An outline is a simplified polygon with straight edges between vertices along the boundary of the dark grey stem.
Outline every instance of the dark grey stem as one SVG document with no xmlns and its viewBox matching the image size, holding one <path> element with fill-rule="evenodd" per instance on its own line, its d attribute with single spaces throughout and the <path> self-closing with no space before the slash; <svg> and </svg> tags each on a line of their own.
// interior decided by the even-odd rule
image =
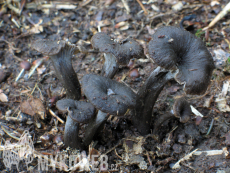
<svg viewBox="0 0 230 173">
<path fill-rule="evenodd" d="M 90 144 L 93 139 L 93 138 L 98 131 L 99 127 L 103 126 L 106 121 L 107 117 L 107 113 L 105 113 L 99 110 L 97 116 L 90 122 L 86 128 L 85 133 L 85 137 L 83 141 L 86 146 Z M 117 71 L 119 66 L 118 65 L 116 61 L 116 57 L 109 53 L 104 53 L 105 61 L 103 66 L 103 70 L 102 75 L 111 79 L 113 78 Z"/>
<path fill-rule="evenodd" d="M 84 145 L 88 146 L 91 142 L 92 141 L 94 136 L 98 130 L 100 126 L 101 126 L 105 123 L 107 115 L 108 114 L 101 111 L 98 111 L 98 113 L 96 117 L 92 120 L 90 122 L 87 127 L 85 131 L 85 137 L 83 141 Z"/>
<path fill-rule="evenodd" d="M 158 132 L 158 131 L 163 123 L 168 120 L 171 119 L 177 118 L 170 112 L 168 113 L 166 113 L 162 115 L 157 117 L 156 121 L 154 123 L 153 133 L 152 134 L 157 138 L 155 139 L 159 139 Z"/>
<path fill-rule="evenodd" d="M 152 111 L 156 101 L 160 93 L 163 89 L 166 83 L 174 77 L 172 73 L 164 71 L 159 67 L 153 71 L 148 78 L 144 84 L 140 89 L 138 92 L 137 97 L 137 102 L 136 107 L 134 111 L 133 122 L 134 125 L 142 135 L 147 135 L 150 131 L 150 125 L 152 118 Z"/>
<path fill-rule="evenodd" d="M 51 59 L 53 63 L 53 65 L 55 69 L 56 74 L 59 80 L 62 84 L 66 90 L 67 95 L 67 99 L 68 98 L 76 100 L 79 100 L 81 96 L 81 87 L 77 76 L 72 66 L 72 61 L 71 61 L 74 50 L 73 48 L 70 48 L 66 46 L 56 55 L 51 56 Z"/>
<path fill-rule="evenodd" d="M 65 146 L 68 147 L 68 146 L 72 148 L 76 148 L 78 149 L 82 148 L 81 141 L 81 140 L 78 134 L 79 132 L 79 123 L 76 122 L 72 120 L 70 116 L 67 116 L 66 125 L 65 123 L 64 139 Z"/>
<path fill-rule="evenodd" d="M 79 100 L 81 96 L 81 89 L 79 81 L 77 76 L 72 66 L 72 57 L 74 50 L 73 48 L 66 46 L 56 55 L 52 56 L 51 55 L 51 59 L 56 72 L 57 77 L 64 87 L 66 89 L 67 97 L 68 98 L 76 100 Z M 81 141 L 78 135 L 79 129 L 79 123 L 76 122 L 71 119 L 70 116 L 67 116 L 66 125 L 65 123 L 64 141 L 65 145 L 70 147 L 73 148 L 81 148 Z"/>
</svg>

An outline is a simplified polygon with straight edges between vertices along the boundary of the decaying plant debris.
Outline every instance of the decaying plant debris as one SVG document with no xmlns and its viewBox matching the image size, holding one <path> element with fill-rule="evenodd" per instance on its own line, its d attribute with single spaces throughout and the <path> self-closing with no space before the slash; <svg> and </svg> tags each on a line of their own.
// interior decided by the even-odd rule
<svg viewBox="0 0 230 173">
<path fill-rule="evenodd" d="M 94 168 L 99 168 L 104 154 L 108 156 L 108 171 L 121 172 L 229 172 L 230 120 L 229 114 L 230 110 L 230 82 L 229 78 L 230 70 L 230 21 L 229 2 L 225 0 L 217 1 L 213 0 L 197 1 L 187 0 L 183 1 L 175 0 L 160 1 L 128 0 L 101 0 L 67 1 L 1 0 L 0 5 L 0 126 L 0 136 L 1 140 L 0 151 L 0 170 L 4 172 L 10 171 L 4 161 L 18 154 L 20 162 L 18 166 L 19 171 L 39 171 L 38 162 L 41 157 L 50 163 L 48 169 L 56 168 L 57 172 L 78 171 L 90 172 Z M 173 80 L 163 82 L 164 88 L 159 95 L 153 108 L 150 130 L 146 135 L 141 135 L 133 124 L 132 106 L 121 115 L 105 113 L 103 121 L 96 130 L 92 138 L 88 138 L 89 143 L 84 140 L 91 131 L 87 127 L 90 117 L 83 124 L 74 113 L 75 107 L 67 107 L 64 111 L 59 111 L 56 106 L 57 101 L 68 98 L 73 98 L 77 95 L 76 100 L 87 101 L 87 97 L 80 87 L 83 76 L 90 74 L 108 77 L 132 89 L 131 93 L 136 94 L 151 74 L 158 66 L 151 58 L 148 46 L 153 34 L 162 26 L 180 26 L 202 40 L 211 54 L 215 64 L 215 69 L 212 75 L 210 84 L 203 95 L 185 95 L 183 87 Z M 35 41 L 48 39 L 50 44 L 58 44 L 52 48 L 61 49 L 67 45 L 71 46 L 72 61 L 66 65 L 73 66 L 71 73 L 77 74 L 77 80 L 73 82 L 79 86 L 77 91 L 72 93 L 72 84 L 65 83 L 66 76 L 61 76 L 60 70 L 52 65 L 63 65 L 53 60 L 52 54 L 35 51 Z M 70 116 L 77 121 L 77 138 L 83 139 L 79 150 L 71 148 L 65 146 L 64 137 L 65 125 Z M 172 114 L 173 106 L 178 98 L 186 99 L 186 107 L 190 106 L 192 113 L 181 123 L 181 118 Z M 95 49 L 98 45 L 92 45 L 91 40 L 96 33 L 102 34 L 106 33 L 112 44 Z M 140 52 L 131 48 L 135 40 L 135 46 L 141 46 L 140 57 L 135 55 L 119 64 L 119 60 L 125 60 L 124 52 L 118 53 L 113 51 L 119 50 L 126 45 L 130 52 Z M 76 164 L 70 166 L 59 158 L 55 161 L 55 156 L 60 154 L 68 156 L 67 162 L 72 158 L 68 157 L 74 155 L 79 157 Z M 114 56 L 119 59 L 114 61 L 116 70 L 111 70 L 106 56 Z M 32 67 L 20 74 L 23 68 L 20 64 L 25 62 Z M 115 98 L 116 91 L 108 87 L 107 94 Z M 12 160 L 11 171 L 16 171 L 16 160 Z M 190 74 L 196 73 L 197 67 L 188 68 Z M 25 160 L 30 156 L 33 149 L 33 161 Z M 93 110 L 93 119 L 101 112 Z M 100 156 L 92 163 L 93 155 Z M 169 39 L 167 43 L 171 44 L 175 40 Z M 157 35 L 160 40 L 165 35 Z M 164 76 L 166 72 L 162 70 L 160 74 Z M 27 143 L 27 153 L 23 146 Z M 45 44 L 39 46 L 45 48 Z M 79 50 L 74 52 L 73 48 Z"/>
</svg>

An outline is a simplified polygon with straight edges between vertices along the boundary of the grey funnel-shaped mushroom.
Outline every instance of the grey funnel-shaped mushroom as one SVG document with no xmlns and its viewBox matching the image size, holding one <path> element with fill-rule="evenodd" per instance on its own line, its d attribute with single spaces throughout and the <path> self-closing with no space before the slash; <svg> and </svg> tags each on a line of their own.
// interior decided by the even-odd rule
<svg viewBox="0 0 230 173">
<path fill-rule="evenodd" d="M 128 64 L 129 60 L 132 58 L 140 58 L 144 56 L 144 52 L 142 47 L 138 42 L 131 38 L 128 38 L 118 43 L 114 41 L 111 37 L 101 31 L 93 36 L 91 41 L 94 48 L 99 50 L 101 52 L 105 53 L 109 53 L 113 54 L 116 58 L 118 64 L 124 65 Z"/>
<path fill-rule="evenodd" d="M 181 84 L 184 84 L 184 91 L 188 94 L 202 94 L 206 91 L 211 79 L 212 73 L 214 69 L 214 63 L 211 55 L 207 49 L 202 41 L 194 35 L 180 28 L 171 26 L 162 27 L 157 30 L 152 37 L 152 39 L 149 43 L 148 47 L 150 56 L 159 67 L 153 71 L 144 84 L 138 92 L 138 102 L 136 107 L 134 111 L 133 122 L 135 126 L 142 135 L 147 135 L 150 131 L 150 125 L 152 118 L 152 110 L 156 100 L 161 91 L 168 80 L 175 78 L 176 81 Z"/>
<path fill-rule="evenodd" d="M 87 74 L 89 75 L 85 75 L 82 79 L 82 87 L 83 91 L 87 98 L 97 109 L 102 111 L 103 112 L 108 113 L 112 115 L 124 115 L 129 108 L 133 108 L 135 106 L 136 102 L 136 95 L 130 88 L 123 84 L 105 77 L 91 74 Z M 108 95 L 108 89 L 110 93 Z M 113 92 L 110 91 L 112 90 Z"/>
<path fill-rule="evenodd" d="M 55 72 L 58 78 L 61 82 L 66 90 L 67 96 L 67 97 L 75 100 L 79 100 L 81 96 L 81 89 L 79 81 L 75 72 L 72 66 L 72 64 L 71 60 L 74 53 L 75 52 L 80 52 L 79 48 L 71 44 L 67 43 L 64 41 L 59 41 L 59 42 L 47 40 L 38 40 L 33 43 L 32 47 L 39 52 L 50 57 L 52 61 L 53 65 L 55 69 Z"/>
<path fill-rule="evenodd" d="M 136 95 L 131 89 L 124 85 L 120 83 L 105 77 L 94 75 L 85 75 L 82 79 L 82 87 L 84 92 L 86 96 L 93 105 L 99 110 L 97 115 L 95 119 L 94 119 L 89 123 L 90 125 L 86 127 L 84 143 L 85 145 L 89 145 L 92 140 L 94 135 L 96 131 L 103 123 L 106 119 L 107 114 L 116 115 L 124 115 L 127 111 L 129 108 L 133 108 L 135 106 L 136 102 Z"/>
<path fill-rule="evenodd" d="M 68 112 L 68 116 L 67 121 L 65 125 L 64 140 L 66 146 L 69 146 L 73 148 L 82 148 L 83 146 L 81 142 L 81 140 L 78 134 L 79 132 L 79 123 L 83 123 L 84 124 L 89 122 L 94 118 L 95 114 L 95 109 L 93 105 L 89 103 L 82 101 L 77 101 L 70 99 L 61 99 L 63 100 L 59 100 L 56 104 L 57 109 L 61 112 L 64 113 Z"/>
<path fill-rule="evenodd" d="M 114 51 L 117 50 L 121 50 L 121 46 L 119 49 L 119 44 L 112 39 L 111 37 L 104 33 L 100 32 L 99 32 L 92 37 L 91 42 L 93 47 L 103 53 L 104 51 L 104 55 L 105 61 L 103 65 L 103 69 L 101 75 L 109 78 L 112 79 L 116 73 L 120 64 L 125 65 L 128 61 L 129 63 L 130 58 L 136 57 L 139 58 L 144 55 L 143 50 L 143 48 L 135 41 L 131 39 L 123 42 L 125 46 L 123 51 L 126 50 L 128 51 L 124 51 L 129 53 L 129 55 L 125 57 L 119 58 L 119 52 Z M 107 118 L 107 113 L 103 112 L 99 110 L 98 114 L 94 120 L 90 122 L 85 131 L 85 137 L 84 141 L 85 145 L 88 145 L 92 140 L 95 133 L 96 135 L 98 129 L 104 124 Z M 108 95 L 110 95 L 109 91 L 114 92 L 110 89 L 108 89 Z M 109 47 L 109 52 L 108 49 L 104 49 L 104 47 Z M 140 57 L 137 55 L 141 55 Z M 122 52 L 121 55 L 123 55 Z M 134 51 L 131 50 L 136 50 Z"/>
<path fill-rule="evenodd" d="M 188 94 L 204 94 L 207 88 L 210 83 L 211 76 L 214 69 L 215 68 L 212 56 L 201 39 L 197 37 L 189 32 L 177 27 L 169 26 L 159 28 L 152 37 L 152 39 L 149 43 L 149 53 L 151 58 L 160 66 L 168 70 L 175 69 L 179 70 L 174 79 L 179 83 L 184 85 L 184 91 Z"/>
<path fill-rule="evenodd" d="M 67 94 L 67 98 L 73 99 L 75 100 L 79 100 L 81 96 L 81 89 L 79 81 L 77 76 L 72 66 L 72 55 L 77 52 L 82 51 L 81 48 L 75 46 L 64 41 L 57 41 L 59 42 L 47 40 L 43 39 L 45 40 L 39 40 L 35 41 L 32 45 L 32 48 L 40 52 L 45 55 L 49 56 L 53 64 L 56 74 L 58 78 L 61 82 L 65 89 Z M 75 139 L 75 134 L 78 134 L 79 126 L 78 128 L 78 123 L 74 121 L 68 116 L 65 128 L 68 129 L 68 125 L 72 127 L 70 131 L 66 132 L 65 133 L 65 138 L 64 142 L 66 146 L 69 146 L 73 148 L 78 148 L 77 142 L 73 142 L 78 140 L 77 136 Z"/>
<path fill-rule="evenodd" d="M 113 54 L 109 53 L 104 53 L 104 59 L 105 59 L 102 70 L 102 76 L 108 77 L 112 79 L 115 75 L 117 71 L 119 66 L 117 62 L 116 58 Z M 92 37 L 91 42 L 94 49 L 98 49 L 100 52 L 100 47 L 104 45 L 102 44 L 112 44 L 114 43 L 108 35 L 104 33 L 99 32 Z"/>
</svg>

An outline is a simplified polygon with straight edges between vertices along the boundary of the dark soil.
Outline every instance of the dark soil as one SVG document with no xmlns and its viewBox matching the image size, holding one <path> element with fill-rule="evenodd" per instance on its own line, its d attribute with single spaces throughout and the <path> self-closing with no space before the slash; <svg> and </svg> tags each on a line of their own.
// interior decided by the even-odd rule
<svg viewBox="0 0 230 173">
<path fill-rule="evenodd" d="M 45 2 L 30 0 L 19 3 L 13 1 L 9 2 L 1 1 L 0 20 L 0 83 L 1 91 L 0 100 L 7 97 L 8 101 L 0 101 L 0 135 L 1 140 L 0 159 L 0 171 L 5 172 L 18 172 L 15 165 L 10 169 L 5 167 L 3 161 L 3 152 L 6 141 L 13 143 L 19 142 L 13 137 L 20 137 L 24 130 L 28 130 L 32 138 L 37 155 L 49 156 L 58 153 L 71 155 L 82 152 L 75 149 L 66 148 L 63 142 L 64 124 L 59 121 L 49 112 L 50 108 L 61 120 L 66 121 L 66 115 L 59 112 L 55 106 L 56 101 L 66 97 L 66 93 L 58 80 L 50 60 L 38 52 L 31 49 L 34 40 L 41 39 L 49 39 L 54 41 L 63 40 L 82 46 L 91 52 L 86 54 L 80 53 L 73 56 L 72 63 L 80 81 L 85 74 L 102 74 L 103 54 L 93 50 L 90 41 L 92 36 L 98 32 L 98 26 L 112 37 L 120 41 L 129 37 L 136 39 L 143 47 L 146 55 L 148 54 L 147 46 L 155 30 L 161 26 L 178 26 L 183 18 L 192 14 L 196 14 L 196 19 L 191 21 L 184 21 L 183 27 L 206 42 L 206 46 L 213 56 L 217 67 L 213 73 L 211 84 L 204 96 L 186 96 L 187 100 L 204 116 L 201 121 L 193 114 L 188 122 L 183 124 L 176 117 L 165 121 L 155 133 L 145 136 L 141 136 L 133 125 L 131 119 L 132 119 L 130 111 L 124 116 L 119 117 L 111 115 L 96 136 L 90 146 L 85 149 L 87 157 L 97 152 L 98 156 L 105 153 L 108 157 L 108 172 L 179 172 L 183 173 L 196 172 L 230 172 L 229 155 L 222 154 L 209 156 L 204 153 L 200 155 L 194 155 L 185 161 L 181 162 L 181 169 L 172 169 L 173 165 L 179 160 L 196 149 L 200 151 L 229 149 L 230 141 L 229 125 L 230 121 L 229 111 L 224 112 L 215 100 L 222 91 L 223 84 L 229 81 L 229 73 L 228 67 L 230 40 L 230 12 L 206 33 L 200 30 L 207 26 L 224 7 L 229 1 L 221 0 L 215 5 L 211 7 L 211 0 L 197 1 L 186 0 L 182 1 L 183 7 L 179 12 L 172 9 L 174 0 L 161 1 L 141 1 L 149 14 L 145 14 L 137 0 L 124 0 L 130 10 L 129 15 L 122 1 L 114 0 L 76 1 L 66 0 L 57 3 L 76 5 L 76 9 L 58 9 L 58 5 L 51 8 L 44 8 Z M 125 65 L 119 67 L 114 79 L 126 84 L 136 91 L 140 88 L 149 75 L 157 66 L 149 58 L 132 60 L 134 64 L 130 67 Z M 176 97 L 184 94 L 183 87 L 174 81 L 170 81 L 163 89 L 154 107 L 153 113 L 152 132 L 154 128 L 153 124 L 158 117 L 170 112 Z M 20 61 L 27 60 L 32 62 L 43 57 L 43 63 L 28 80 L 28 72 L 24 72 L 23 76 L 16 82 L 16 77 L 21 72 Z M 38 172 L 38 156 L 28 166 L 29 171 Z M 219 65 L 215 51 L 220 52 L 220 48 L 225 54 L 220 56 L 223 63 Z M 22 160 L 19 165 L 19 170 L 26 172 L 27 166 Z M 84 137 L 84 130 L 87 125 L 82 123 L 80 130 L 80 137 Z M 23 8 L 21 13 L 17 14 L 10 6 L 20 9 L 20 3 Z M 225 96 L 228 106 L 230 93 L 229 91 Z M 205 108 L 204 103 L 210 98 L 210 105 Z M 46 1 L 48 5 L 57 1 Z M 82 100 L 87 99 L 82 93 Z M 53 167 L 49 167 L 50 173 Z M 134 69 L 138 70 L 138 75 Z"/>
</svg>

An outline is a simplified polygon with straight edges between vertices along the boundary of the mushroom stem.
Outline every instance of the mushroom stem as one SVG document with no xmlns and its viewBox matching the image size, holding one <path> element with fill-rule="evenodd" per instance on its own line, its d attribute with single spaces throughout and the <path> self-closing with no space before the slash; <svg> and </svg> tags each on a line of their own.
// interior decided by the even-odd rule
<svg viewBox="0 0 230 173">
<path fill-rule="evenodd" d="M 100 127 L 105 123 L 107 118 L 106 117 L 107 113 L 105 113 L 99 110 L 97 116 L 91 121 L 89 123 L 85 130 L 85 137 L 83 140 L 84 145 L 89 145 L 93 139 L 94 135 L 95 135 L 99 128 Z M 116 73 L 119 66 L 118 65 L 116 61 L 116 57 L 110 53 L 104 53 L 105 61 L 103 66 L 103 70 L 102 75 L 111 79 L 113 78 Z"/>
<path fill-rule="evenodd" d="M 142 135 L 145 135 L 149 133 L 150 129 L 150 125 L 152 117 L 152 113 L 153 107 L 160 93 L 163 89 L 166 83 L 170 80 L 174 78 L 174 74 L 171 73 L 166 71 L 159 67 L 157 67 L 150 75 L 144 84 L 140 89 L 138 92 L 137 96 L 137 100 L 136 107 L 134 111 L 133 121 L 134 125 Z"/>
<path fill-rule="evenodd" d="M 65 89 L 66 89 L 67 97 L 68 98 L 76 100 L 79 100 L 81 96 L 81 89 L 79 81 L 77 76 L 72 66 L 72 64 L 71 60 L 74 50 L 74 48 L 69 47 L 65 46 L 58 54 L 51 56 L 51 58 L 53 65 L 55 69 L 56 74 L 58 78 L 62 83 Z"/>
<path fill-rule="evenodd" d="M 161 125 L 166 121 L 170 119 L 176 118 L 172 112 L 167 112 L 169 113 L 166 113 L 160 116 L 159 115 L 157 119 L 154 123 L 154 126 L 152 134 L 159 140 L 158 131 L 159 130 Z"/>
<path fill-rule="evenodd" d="M 93 139 L 94 135 L 95 135 L 99 128 L 100 127 L 106 122 L 106 117 L 107 113 L 105 113 L 99 110 L 97 115 L 88 125 L 85 130 L 85 137 L 83 140 L 84 145 L 89 145 Z M 102 76 L 108 77 L 108 78 L 112 79 L 115 75 L 117 71 L 119 66 L 117 62 L 116 63 L 116 58 L 113 54 L 109 53 L 104 53 L 105 63 L 104 61 L 103 67 Z"/>
<path fill-rule="evenodd" d="M 93 139 L 93 138 L 100 126 L 102 126 L 106 120 L 107 115 L 108 114 L 101 111 L 98 111 L 98 113 L 96 117 L 91 121 L 89 123 L 85 131 L 85 138 L 83 140 L 84 145 L 88 146 L 91 142 Z"/>
<path fill-rule="evenodd" d="M 80 143 L 81 139 L 80 139 L 78 134 L 79 132 L 79 123 L 72 120 L 70 116 L 67 116 L 67 118 L 65 126 L 64 137 L 64 141 L 65 145 L 70 147 L 73 148 L 78 148 L 76 149 L 82 148 L 81 141 Z"/>
<path fill-rule="evenodd" d="M 157 119 L 154 123 L 153 135 L 158 139 L 158 130 L 159 130 L 161 125 L 166 121 L 170 119 L 177 118 L 179 118 L 181 123 L 185 123 L 190 119 L 191 109 L 189 104 L 184 97 L 180 97 L 175 100 L 173 107 L 170 112 L 167 113 L 157 117 Z"/>
<path fill-rule="evenodd" d="M 75 100 L 79 100 L 81 96 L 81 89 L 79 81 L 75 72 L 72 66 L 72 62 L 71 60 L 74 53 L 76 50 L 76 52 L 85 51 L 82 47 L 77 47 L 63 41 L 54 42 L 49 40 L 36 40 L 32 46 L 34 49 L 44 54 L 49 56 L 53 64 L 56 74 L 58 78 L 61 82 L 63 86 L 66 90 L 67 96 L 67 98 Z M 64 135 L 64 142 L 66 146 L 69 146 L 75 148 L 79 148 L 80 146 L 78 139 L 79 139 L 78 135 L 79 129 L 79 123 L 72 120 L 70 116 L 67 116 Z"/>
<path fill-rule="evenodd" d="M 103 66 L 103 70 L 102 75 L 107 77 L 111 79 L 113 78 L 117 71 L 119 66 L 118 65 L 116 61 L 116 57 L 110 53 L 104 53 L 105 62 L 104 62 Z"/>
<path fill-rule="evenodd" d="M 73 48 L 70 48 L 66 46 L 58 53 L 59 54 L 53 55 L 51 59 L 56 72 L 56 74 L 58 78 L 62 83 L 65 89 L 66 89 L 67 97 L 68 98 L 76 100 L 79 100 L 81 96 L 81 89 L 79 81 L 77 76 L 72 66 L 72 62 L 71 61 L 74 50 Z M 79 123 L 72 120 L 70 116 L 67 116 L 64 135 L 64 141 L 65 145 L 74 148 L 81 148 L 81 146 L 79 140 L 80 140 L 78 135 L 79 131 Z"/>
</svg>

